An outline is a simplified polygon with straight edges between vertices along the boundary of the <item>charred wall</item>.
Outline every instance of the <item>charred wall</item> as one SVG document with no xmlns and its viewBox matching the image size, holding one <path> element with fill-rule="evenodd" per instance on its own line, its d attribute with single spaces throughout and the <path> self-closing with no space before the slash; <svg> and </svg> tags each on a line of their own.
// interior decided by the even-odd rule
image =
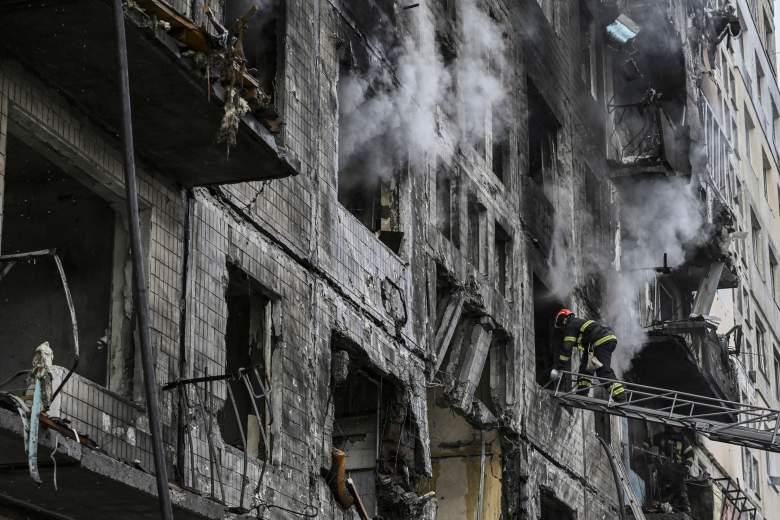
<svg viewBox="0 0 780 520">
<path fill-rule="evenodd" d="M 243 391 L 235 379 L 161 393 L 168 461 L 182 485 L 235 506 L 262 512 L 265 503 L 301 511 L 313 504 L 324 518 L 350 518 L 331 488 L 334 446 L 346 452 L 372 507 L 386 518 L 433 518 L 437 498 L 443 515 L 474 515 L 483 466 L 483 518 L 529 519 L 575 510 L 579 519 L 616 515 L 614 481 L 598 441 L 593 414 L 561 407 L 546 391 L 539 359 L 550 350 L 545 318 L 561 304 L 598 316 L 605 293 L 598 275 L 614 236 L 613 192 L 606 176 L 604 117 L 611 56 L 600 40 L 601 14 L 598 2 L 483 2 L 480 7 L 501 26 L 510 70 L 504 71 L 506 125 L 494 124 L 492 109 L 478 138 L 458 142 L 452 154 L 409 153 L 389 188 L 378 195 L 379 217 L 369 226 L 340 195 L 339 131 L 342 118 L 339 91 L 345 47 L 372 64 L 394 57 L 378 55 L 364 11 L 347 8 L 348 2 L 290 0 L 280 3 L 275 101 L 285 123 L 277 143 L 302 160 L 298 176 L 267 182 L 250 182 L 185 190 L 165 179 L 153 164 L 142 164 L 141 200 L 149 216 L 149 264 L 154 346 L 159 382 L 221 374 L 262 355 L 263 381 L 271 389 L 256 412 L 242 400 L 239 424 L 249 432 L 255 412 L 264 418 L 268 441 L 245 459 L 236 427 L 219 428 L 231 419 L 231 393 Z M 85 173 L 90 189 L 121 203 L 122 183 L 116 143 L 47 86 L 53 78 L 38 79 L 15 64 L 1 62 L 0 118 L 41 143 L 56 166 Z M 110 386 L 89 371 L 67 385 L 60 409 L 114 457 L 152 467 L 145 416 L 131 385 Z M 113 290 L 95 309 L 77 302 L 87 345 L 96 345 L 110 306 L 126 303 L 123 291 Z M 9 213 L 15 189 L 13 158 L 6 161 L 2 251 L 13 248 L 18 223 Z M 460 45 L 450 2 L 436 3 L 448 59 L 456 59 Z M 421 9 L 399 10 L 381 1 L 383 27 L 398 38 Z M 245 282 L 247 307 L 263 301 L 263 324 L 241 319 L 235 277 Z M 451 145 L 459 132 L 458 116 L 441 107 L 436 138 Z M 594 41 L 588 69 L 582 69 L 582 41 L 563 37 L 583 31 Z M 550 131 L 543 136 L 529 135 L 542 102 Z M 132 354 L 107 373 L 134 378 Z M 102 214 L 82 216 L 93 235 L 109 222 Z M 109 261 L 94 255 L 95 273 L 107 274 Z M 443 167 L 448 191 L 443 197 L 436 182 Z M 189 2 L 179 2 L 175 7 L 197 20 Z M 110 313 L 113 327 L 122 322 L 123 306 Z M 541 182 L 530 171 L 544 163 Z M 448 226 L 439 217 L 445 199 Z M 112 247 L 113 274 L 120 256 Z M 371 399 L 354 400 L 363 391 Z M 112 331 L 109 343 L 121 341 Z"/>
</svg>

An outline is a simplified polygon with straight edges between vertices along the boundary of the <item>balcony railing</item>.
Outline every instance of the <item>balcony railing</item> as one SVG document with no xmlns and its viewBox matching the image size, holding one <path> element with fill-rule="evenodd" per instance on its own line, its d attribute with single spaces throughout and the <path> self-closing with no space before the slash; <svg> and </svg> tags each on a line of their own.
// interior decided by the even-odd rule
<svg viewBox="0 0 780 520">
<path fill-rule="evenodd" d="M 659 105 L 652 101 L 643 101 L 639 103 L 609 105 L 610 133 L 608 137 L 610 163 L 614 170 L 629 169 L 625 174 L 634 174 L 633 168 L 647 168 L 669 174 L 675 173 L 688 174 L 690 169 L 687 156 L 688 142 L 684 133 L 678 131 Z"/>
<path fill-rule="evenodd" d="M 234 513 L 248 513 L 255 504 L 247 504 L 244 484 L 247 480 L 249 455 L 248 444 L 249 433 L 245 417 L 241 417 L 237 400 L 237 394 L 244 394 L 257 421 L 261 445 L 266 451 L 265 456 L 267 461 L 270 451 L 271 434 L 269 426 L 272 419 L 270 406 L 268 406 L 269 388 L 260 373 L 258 367 L 240 368 L 234 373 L 174 381 L 163 386 L 166 391 L 180 389 L 179 395 L 184 408 L 193 412 L 194 424 L 184 428 L 189 441 L 184 449 L 184 459 L 190 458 L 191 483 L 196 491 L 207 492 L 199 487 L 199 479 L 195 472 L 196 442 L 206 440 L 208 460 L 208 495 L 214 499 L 219 499 L 224 503 L 228 502 L 222 470 L 224 462 L 221 456 L 221 451 L 215 443 L 215 409 L 213 401 L 214 391 L 213 382 L 224 382 L 229 404 L 225 403 L 226 416 L 232 413 L 241 443 L 241 452 L 242 460 L 240 481 L 241 487 L 238 505 L 230 508 Z M 205 438 L 194 439 L 193 432 Z M 218 485 L 219 496 L 215 493 Z"/>
</svg>

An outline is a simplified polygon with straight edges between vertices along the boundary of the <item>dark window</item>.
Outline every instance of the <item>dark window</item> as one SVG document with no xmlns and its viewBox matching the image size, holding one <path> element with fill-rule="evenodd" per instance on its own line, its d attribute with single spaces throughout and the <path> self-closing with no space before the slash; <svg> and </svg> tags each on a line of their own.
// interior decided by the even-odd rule
<svg viewBox="0 0 780 520">
<path fill-rule="evenodd" d="M 536 380 L 539 385 L 546 385 L 549 381 L 550 370 L 554 367 L 556 347 L 562 340 L 562 336 L 554 327 L 554 317 L 556 313 L 563 305 L 547 288 L 535 274 L 533 278 L 534 328 L 534 335 L 536 366 Z"/>
<path fill-rule="evenodd" d="M 56 249 L 61 259 L 72 295 L 79 328 L 80 360 L 76 373 L 125 395 L 131 394 L 134 374 L 133 327 L 132 306 L 124 306 L 132 297 L 132 289 L 125 284 L 125 268 L 129 269 L 129 248 L 124 220 L 112 204 L 88 188 L 80 177 L 72 176 L 27 144 L 28 140 L 8 133 L 2 216 L 2 253 L 7 254 Z M 47 340 L 54 353 L 54 364 L 69 367 L 73 359 L 72 327 L 64 293 L 54 261 L 41 257 L 35 261 L 18 261 L 0 281 L 0 343 L 3 347 L 3 361 L 0 365 L 0 380 L 13 373 L 30 368 L 34 349 Z M 109 373 L 114 373 L 116 381 L 110 380 Z"/>
<path fill-rule="evenodd" d="M 459 206 L 458 199 L 457 179 L 443 162 L 439 161 L 437 165 L 436 174 L 436 208 L 437 220 L 436 224 L 441 233 L 458 248 L 460 244 L 459 236 L 458 213 Z"/>
<path fill-rule="evenodd" d="M 506 175 L 508 170 L 509 148 L 509 132 L 503 119 L 509 116 L 504 112 L 509 109 L 507 102 L 493 106 L 492 117 L 492 170 L 498 179 L 505 184 L 507 183 Z"/>
<path fill-rule="evenodd" d="M 469 259 L 480 274 L 485 274 L 486 256 L 486 225 L 487 213 L 486 209 L 475 197 L 471 197 L 468 206 L 468 221 Z"/>
<path fill-rule="evenodd" d="M 263 380 L 263 385 L 268 388 L 272 336 L 271 331 L 271 316 L 272 302 L 257 281 L 232 264 L 228 264 L 229 281 L 226 293 L 227 311 L 227 322 L 225 339 L 226 373 L 233 374 L 242 369 L 247 369 L 252 373 L 256 372 Z M 243 380 L 227 380 L 235 400 L 238 418 L 229 397 L 220 413 L 220 427 L 224 442 L 239 449 L 243 449 L 242 430 L 247 442 L 247 453 L 252 457 L 266 458 L 266 447 L 263 443 L 260 425 L 267 433 L 270 423 L 265 400 L 251 397 Z M 261 393 L 255 377 L 250 380 L 256 393 Z"/>
<path fill-rule="evenodd" d="M 545 489 L 540 489 L 540 507 L 541 511 L 540 520 L 574 520 L 575 516 L 573 510 L 567 506 L 563 502 L 556 498 L 552 491 Z"/>
<path fill-rule="evenodd" d="M 527 82 L 528 112 L 528 130 L 529 176 L 540 186 L 547 185 L 554 182 L 557 169 L 557 139 L 560 126 L 552 111 L 534 84 L 529 78 Z"/>
<path fill-rule="evenodd" d="M 511 254 L 512 242 L 509 235 L 498 222 L 495 222 L 494 239 L 494 250 L 495 282 L 497 289 L 502 295 L 506 296 L 509 291 L 509 287 L 511 284 Z"/>
</svg>

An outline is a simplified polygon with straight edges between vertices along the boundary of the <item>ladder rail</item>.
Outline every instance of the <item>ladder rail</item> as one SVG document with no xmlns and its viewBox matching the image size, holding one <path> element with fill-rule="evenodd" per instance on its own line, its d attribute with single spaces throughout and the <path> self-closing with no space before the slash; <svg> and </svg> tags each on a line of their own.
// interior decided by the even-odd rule
<svg viewBox="0 0 780 520">
<path fill-rule="evenodd" d="M 616 482 L 616 486 L 620 486 L 617 490 L 620 496 L 628 499 L 628 504 L 632 511 L 635 520 L 647 520 L 631 485 L 626 469 L 622 461 L 617 455 L 611 445 L 599 435 L 595 435 L 602 446 L 609 460 Z M 621 499 L 619 504 L 621 508 L 621 518 L 625 518 L 623 499 Z"/>
<path fill-rule="evenodd" d="M 564 370 L 552 393 L 554 398 L 570 406 L 605 413 L 691 429 L 713 440 L 780 453 L 780 411 L 763 407 L 654 387 L 576 373 Z M 581 376 L 593 380 L 593 388 L 603 387 L 607 391 L 610 384 L 619 383 L 625 387 L 625 402 L 616 402 L 612 398 L 590 397 L 580 389 L 570 389 L 562 381 L 571 381 L 572 386 Z M 650 403 L 656 405 L 651 408 Z"/>
</svg>

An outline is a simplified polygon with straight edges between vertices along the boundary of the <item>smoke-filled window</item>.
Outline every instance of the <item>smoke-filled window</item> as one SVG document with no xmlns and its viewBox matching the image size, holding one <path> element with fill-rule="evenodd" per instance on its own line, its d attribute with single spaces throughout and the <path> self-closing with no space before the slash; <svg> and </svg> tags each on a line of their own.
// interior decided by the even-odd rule
<svg viewBox="0 0 780 520">
<path fill-rule="evenodd" d="M 558 135 L 561 126 L 548 105 L 532 81 L 528 78 L 527 86 L 528 104 L 528 132 L 529 140 L 528 144 L 529 162 L 528 175 L 540 186 L 550 185 L 554 184 L 557 172 L 557 157 Z"/>
<path fill-rule="evenodd" d="M 408 154 L 405 147 L 393 132 L 398 129 L 377 119 L 377 113 L 395 113 L 393 97 L 394 89 L 389 70 L 385 70 L 375 51 L 368 47 L 363 35 L 381 33 L 394 15 L 391 2 L 380 2 L 380 11 L 375 12 L 366 5 L 352 5 L 347 13 L 357 25 L 357 29 L 346 23 L 342 24 L 337 49 L 339 70 L 337 79 L 338 125 L 337 189 L 339 202 L 396 254 L 400 251 L 403 237 L 400 206 L 400 186 L 408 169 Z"/>
<path fill-rule="evenodd" d="M 504 118 L 508 108 L 507 103 L 499 103 L 492 106 L 492 171 L 502 183 L 507 184 L 506 176 L 509 168 L 509 132 L 505 124 L 502 124 L 502 114 Z"/>
</svg>

